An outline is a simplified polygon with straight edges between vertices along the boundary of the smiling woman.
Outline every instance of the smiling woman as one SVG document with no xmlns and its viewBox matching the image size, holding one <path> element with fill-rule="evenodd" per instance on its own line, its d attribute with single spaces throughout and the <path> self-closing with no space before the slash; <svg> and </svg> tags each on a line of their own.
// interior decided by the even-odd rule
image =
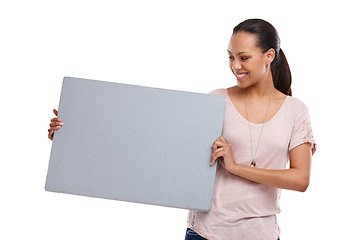
<svg viewBox="0 0 360 240">
<path fill-rule="evenodd" d="M 212 145 L 213 151 L 210 166 L 219 161 L 217 172 L 213 201 L 211 211 L 207 213 L 195 211 L 190 211 L 188 217 L 188 228 L 185 240 L 196 239 L 210 239 L 275 240 L 279 238 L 280 229 L 277 223 L 276 215 L 280 212 L 279 201 L 281 188 L 304 192 L 309 185 L 311 158 L 316 149 L 316 145 L 312 133 L 307 106 L 303 102 L 291 96 L 291 74 L 286 58 L 280 47 L 280 40 L 276 29 L 269 23 L 260 19 L 249 19 L 236 26 L 231 37 L 227 51 L 229 55 L 229 66 L 237 81 L 237 85 L 226 89 L 217 89 L 210 94 L 225 96 L 227 100 L 226 104 L 223 133 Z M 290 161 L 290 169 L 285 167 Z"/>
<path fill-rule="evenodd" d="M 230 49 L 228 49 L 230 63 L 230 67 L 234 74 L 238 76 L 239 80 L 243 80 L 247 74 L 246 72 L 237 72 L 237 68 L 242 64 L 250 66 L 255 65 L 247 62 L 254 60 L 251 57 L 260 57 L 257 51 L 259 47 L 262 55 L 267 53 L 268 61 L 271 61 L 271 69 L 274 85 L 276 89 L 285 94 L 291 96 L 291 72 L 286 58 L 284 53 L 280 47 L 280 39 L 276 30 L 271 24 L 267 24 L 259 20 L 248 20 L 236 26 L 233 31 L 232 40 L 229 45 L 229 48 L 240 49 L 244 49 L 242 52 L 232 53 Z M 257 45 L 253 45 L 254 41 Z"/>
</svg>

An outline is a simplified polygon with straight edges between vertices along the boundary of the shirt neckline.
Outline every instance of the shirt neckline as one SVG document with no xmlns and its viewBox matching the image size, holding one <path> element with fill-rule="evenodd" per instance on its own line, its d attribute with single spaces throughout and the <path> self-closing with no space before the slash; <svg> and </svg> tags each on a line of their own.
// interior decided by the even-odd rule
<svg viewBox="0 0 360 240">
<path fill-rule="evenodd" d="M 290 96 L 286 96 L 286 98 L 284 99 L 282 104 L 278 111 L 276 112 L 274 116 L 267 121 L 263 123 L 255 123 L 251 122 L 244 118 L 236 108 L 233 103 L 230 97 L 227 89 L 225 87 L 225 90 L 226 96 L 230 103 L 233 109 L 241 119 L 246 122 L 255 125 L 262 125 L 270 122 L 277 117 L 282 110 L 285 104 L 285 103 Z"/>
</svg>

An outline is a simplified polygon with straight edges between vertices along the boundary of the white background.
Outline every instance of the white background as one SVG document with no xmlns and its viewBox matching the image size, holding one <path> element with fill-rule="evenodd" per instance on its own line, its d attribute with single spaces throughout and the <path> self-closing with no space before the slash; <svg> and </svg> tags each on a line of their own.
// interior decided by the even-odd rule
<svg viewBox="0 0 360 240">
<path fill-rule="evenodd" d="M 360 42 L 358 26 L 360 19 L 356 1 L 204 1 L 187 0 L 179 1 L 140 0 L 136 1 L 59 1 L 39 0 L 27 1 L 13 0 L 0 2 L 0 102 L 1 106 L 0 129 L 1 142 L 0 149 L 0 239 L 184 239 L 187 211 L 183 210 L 46 192 L 44 188 L 52 141 L 47 139 L 47 130 L 53 107 L 57 109 L 63 76 L 69 76 L 204 93 L 217 88 L 226 88 L 237 83 L 228 68 L 228 60 L 226 51 L 233 27 L 247 18 L 262 18 L 272 23 L 278 31 L 293 74 L 293 96 L 302 99 L 310 109 L 314 134 L 318 144 L 318 150 L 313 159 L 312 182 L 306 193 L 283 191 L 281 205 L 283 210 L 278 217 L 283 239 L 358 239 L 359 191 L 359 119 L 358 94 Z"/>
</svg>

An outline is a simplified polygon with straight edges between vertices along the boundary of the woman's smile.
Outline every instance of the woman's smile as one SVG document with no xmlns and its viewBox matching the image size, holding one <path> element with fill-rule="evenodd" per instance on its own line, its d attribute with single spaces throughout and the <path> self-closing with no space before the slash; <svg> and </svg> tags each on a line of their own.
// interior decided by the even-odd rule
<svg viewBox="0 0 360 240">
<path fill-rule="evenodd" d="M 235 75 L 238 81 L 242 81 L 247 77 L 248 73 L 247 72 L 239 73 L 234 72 Z"/>
</svg>

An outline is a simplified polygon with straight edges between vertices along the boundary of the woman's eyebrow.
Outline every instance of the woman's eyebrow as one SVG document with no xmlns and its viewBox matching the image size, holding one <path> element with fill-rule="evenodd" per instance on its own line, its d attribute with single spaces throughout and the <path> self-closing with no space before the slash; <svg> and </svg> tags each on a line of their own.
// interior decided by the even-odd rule
<svg viewBox="0 0 360 240">
<path fill-rule="evenodd" d="M 238 53 L 235 55 L 239 55 L 244 53 L 248 53 L 250 52 L 243 51 Z M 232 53 L 229 49 L 228 51 L 227 49 L 228 53 L 232 54 Z"/>
</svg>

